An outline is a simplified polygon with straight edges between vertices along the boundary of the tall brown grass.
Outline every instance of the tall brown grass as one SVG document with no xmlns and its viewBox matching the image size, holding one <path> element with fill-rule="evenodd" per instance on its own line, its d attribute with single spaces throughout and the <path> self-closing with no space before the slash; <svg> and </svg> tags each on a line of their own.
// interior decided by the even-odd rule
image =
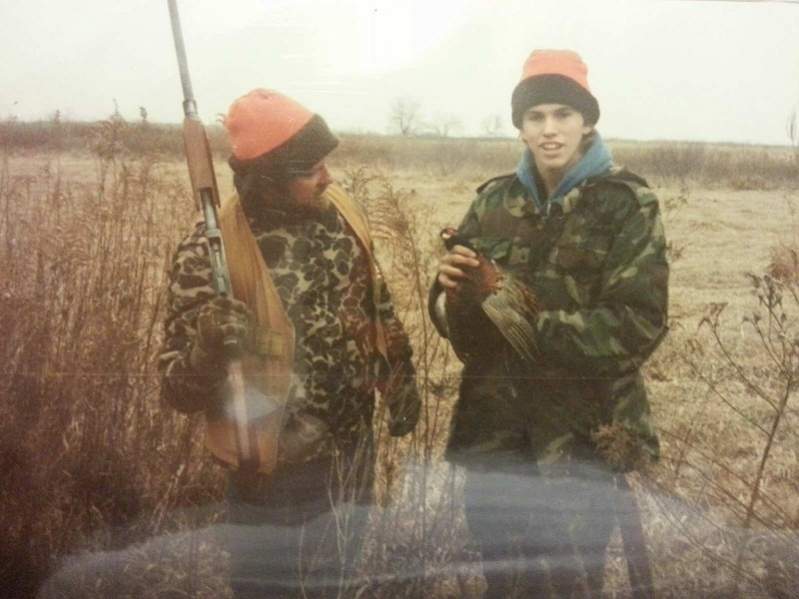
<svg viewBox="0 0 799 599">
<path fill-rule="evenodd" d="M 424 407 L 415 431 L 407 438 L 395 440 L 380 436 L 377 485 L 378 505 L 374 510 L 367 567 L 371 577 L 381 581 L 370 589 L 370 596 L 385 598 L 430 596 L 438 588 L 463 597 L 473 572 L 462 572 L 450 566 L 469 559 L 462 512 L 458 510 L 458 476 L 441 460 L 457 384 L 457 362 L 447 343 L 440 337 L 426 317 L 427 294 L 436 271 L 442 247 L 433 227 L 433 206 L 420 207 L 414 192 L 395 188 L 388 177 L 375 170 L 360 167 L 346 171 L 342 182 L 355 199 L 366 208 L 382 269 L 395 299 L 395 309 L 412 341 L 418 386 Z M 377 422 L 385 412 L 385 406 L 379 406 Z"/>
<path fill-rule="evenodd" d="M 3 374 L 0 383 L 0 501 L 3 515 L 0 533 L 0 586 L 14 597 L 30 595 L 56 556 L 82 549 L 116 548 L 171 527 L 170 514 L 176 506 L 203 505 L 219 498 L 214 472 L 196 459 L 198 431 L 194 421 L 182 419 L 160 408 L 154 358 L 158 349 L 165 266 L 191 201 L 182 183 L 160 177 L 158 164 L 150 155 L 124 156 L 114 142 L 115 122 L 107 121 L 104 136 L 95 142 L 95 180 L 84 182 L 64 181 L 58 162 L 42 162 L 35 175 L 15 176 L 7 153 L 0 164 L 0 210 L 2 214 L 2 291 L 0 295 L 0 328 Z"/>
</svg>

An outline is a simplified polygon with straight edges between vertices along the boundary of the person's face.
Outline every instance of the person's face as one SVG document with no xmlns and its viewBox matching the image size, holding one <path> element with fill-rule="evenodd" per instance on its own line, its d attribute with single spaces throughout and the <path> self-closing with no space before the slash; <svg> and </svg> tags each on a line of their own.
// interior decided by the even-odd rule
<svg viewBox="0 0 799 599">
<path fill-rule="evenodd" d="M 526 111 L 523 116 L 520 137 L 532 153 L 538 170 L 543 176 L 562 175 L 581 159 L 580 147 L 583 136 L 592 131 L 592 126 L 586 125 L 582 113 L 567 105 L 551 103 L 535 105 Z"/>
<path fill-rule="evenodd" d="M 323 193 L 332 181 L 324 160 L 315 164 L 310 170 L 292 176 L 287 183 L 288 195 L 295 206 L 299 208 L 314 209 L 324 207 L 322 197 Z"/>
</svg>

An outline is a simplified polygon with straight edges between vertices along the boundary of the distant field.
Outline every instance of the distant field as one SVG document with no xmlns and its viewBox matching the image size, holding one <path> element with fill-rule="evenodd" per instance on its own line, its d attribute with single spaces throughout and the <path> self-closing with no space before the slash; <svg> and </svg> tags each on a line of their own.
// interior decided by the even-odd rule
<svg viewBox="0 0 799 599">
<path fill-rule="evenodd" d="M 654 180 L 655 184 L 690 181 L 713 187 L 731 187 L 737 189 L 771 189 L 796 184 L 799 179 L 799 151 L 789 146 L 782 147 L 694 142 L 608 140 L 617 162 Z M 422 170 L 439 176 L 473 174 L 481 178 L 511 171 L 518 159 L 519 141 L 507 138 L 452 138 L 341 134 L 342 143 L 333 158 L 333 162 L 354 163 L 385 168 Z M 126 121 L 118 115 L 96 123 L 48 122 L 21 123 L 11 120 L 0 121 L 0 146 L 19 152 L 80 152 L 93 151 L 101 156 L 115 153 L 156 154 L 165 159 L 181 160 L 183 144 L 179 126 Z M 222 126 L 214 124 L 207 127 L 211 147 L 220 160 L 229 156 L 229 147 Z"/>
<path fill-rule="evenodd" d="M 201 528 L 220 519 L 223 473 L 202 454 L 199 422 L 167 412 L 160 404 L 154 362 L 161 334 L 164 275 L 173 247 L 195 219 L 176 130 L 109 121 L 89 129 L 65 124 L 60 131 L 13 122 L 0 126 L 0 353 L 4 366 L 0 394 L 0 584 L 28 597 L 64 555 L 134 547 L 114 572 L 76 578 L 72 596 L 103 597 L 121 588 L 135 596 L 225 596 L 225 561 L 218 546 L 204 537 L 200 548 L 177 543 L 165 559 L 147 551 L 148 539 Z M 799 368 L 799 228 L 797 224 L 799 155 L 792 149 L 702 144 L 610 141 L 617 160 L 648 178 L 659 197 L 671 246 L 671 333 L 646 368 L 656 424 L 662 435 L 663 461 L 631 482 L 641 493 L 659 597 L 729 596 L 737 583 L 746 597 L 791 596 L 799 586 L 799 412 L 795 393 Z M 423 319 L 419 296 L 434 275 L 439 247 L 435 234 L 443 225 L 459 223 L 480 181 L 513 170 L 521 147 L 516 140 L 487 140 L 345 136 L 331 160 L 335 175 L 369 210 L 389 284 L 412 334 L 429 412 L 411 442 L 381 444 L 381 492 L 384 499 L 406 489 L 397 505 L 382 504 L 379 510 L 398 510 L 391 534 L 375 525 L 374 542 L 364 566 L 380 573 L 393 559 L 416 560 L 430 573 L 436 596 L 479 596 L 479 568 L 446 569 L 470 557 L 458 493 L 437 457 L 445 440 L 457 365 Z M 615 540 L 607 567 L 613 597 L 629 596 L 620 545 Z M 214 133 L 221 192 L 233 191 L 222 140 Z M 428 510 L 429 522 L 448 517 L 452 523 L 427 536 L 416 525 L 419 509 Z M 402 477 L 403 467 L 430 457 L 429 481 Z M 391 596 L 414 596 L 411 587 L 394 589 Z"/>
</svg>

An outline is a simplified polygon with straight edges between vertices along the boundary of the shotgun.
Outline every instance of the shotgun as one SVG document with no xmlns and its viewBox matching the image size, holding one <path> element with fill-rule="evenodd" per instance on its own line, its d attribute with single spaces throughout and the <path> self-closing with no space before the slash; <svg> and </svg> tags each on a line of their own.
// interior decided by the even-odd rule
<svg viewBox="0 0 799 599">
<path fill-rule="evenodd" d="M 635 497 L 635 492 L 630 486 L 625 473 L 618 473 L 613 476 L 616 489 L 616 517 L 622 539 L 623 549 L 627 563 L 628 575 L 633 599 L 652 599 L 655 588 L 653 582 L 653 576 L 644 534 L 640 509 Z"/>
<path fill-rule="evenodd" d="M 195 201 L 204 218 L 214 288 L 221 297 L 233 297 L 222 237 L 218 222 L 219 196 L 210 148 L 204 126 L 197 114 L 197 108 L 192 89 L 176 0 L 168 0 L 172 29 L 184 98 L 183 103 L 184 119 L 182 127 L 185 151 L 192 188 Z M 241 357 L 241 350 L 235 337 L 224 341 L 227 357 L 228 380 L 231 391 L 239 470 L 255 472 L 259 465 L 259 457 L 253 434 L 250 430 Z"/>
</svg>

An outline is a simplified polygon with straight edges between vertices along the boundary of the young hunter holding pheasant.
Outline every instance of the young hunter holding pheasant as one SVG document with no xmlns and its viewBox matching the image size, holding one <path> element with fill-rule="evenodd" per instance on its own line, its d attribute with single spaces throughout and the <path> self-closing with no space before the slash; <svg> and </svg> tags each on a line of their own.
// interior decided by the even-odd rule
<svg viewBox="0 0 799 599">
<path fill-rule="evenodd" d="M 618 508 L 617 474 L 658 456 L 658 441 L 652 428 L 646 390 L 640 369 L 666 333 L 668 266 L 658 201 L 643 178 L 613 165 L 610 152 L 595 128 L 601 111 L 588 86 L 586 66 L 575 52 L 538 49 L 527 60 L 511 99 L 513 120 L 525 148 L 515 173 L 484 182 L 458 229 L 443 232 L 449 251 L 442 259 L 430 298 L 430 313 L 440 333 L 448 338 L 465 364 L 448 447 L 449 459 L 466 467 L 466 515 L 471 532 L 480 543 L 489 597 L 600 596 L 602 587 L 606 545 L 617 520 L 625 533 L 624 517 Z"/>
<path fill-rule="evenodd" d="M 267 527 L 256 543 L 245 529 L 239 529 L 244 539 L 231 539 L 232 582 L 236 596 L 293 596 L 299 592 L 297 557 L 322 551 L 321 535 L 337 539 L 339 502 L 362 504 L 370 498 L 373 466 L 373 418 L 376 390 L 380 390 L 389 408 L 389 434 L 400 437 L 414 430 L 420 407 L 408 337 L 395 315 L 391 299 L 375 258 L 365 216 L 351 198 L 332 181 L 323 159 L 339 144 L 322 118 L 278 92 L 258 88 L 233 102 L 225 121 L 232 148 L 231 164 L 237 194 L 222 205 L 219 219 L 235 300 L 215 295 L 203 223 L 180 243 L 171 266 L 165 341 L 159 364 L 164 399 L 173 407 L 185 413 L 204 411 L 207 419 L 207 445 L 216 457 L 231 465 L 229 492 L 232 523 Z M 257 448 L 257 466 L 238 461 L 236 432 L 224 344 L 232 336 L 241 348 L 250 446 Z M 365 519 L 356 516 L 349 520 L 349 538 L 359 539 Z M 325 570 L 318 591 L 340 575 Z M 302 591 L 314 597 L 314 583 L 305 580 Z"/>
</svg>

